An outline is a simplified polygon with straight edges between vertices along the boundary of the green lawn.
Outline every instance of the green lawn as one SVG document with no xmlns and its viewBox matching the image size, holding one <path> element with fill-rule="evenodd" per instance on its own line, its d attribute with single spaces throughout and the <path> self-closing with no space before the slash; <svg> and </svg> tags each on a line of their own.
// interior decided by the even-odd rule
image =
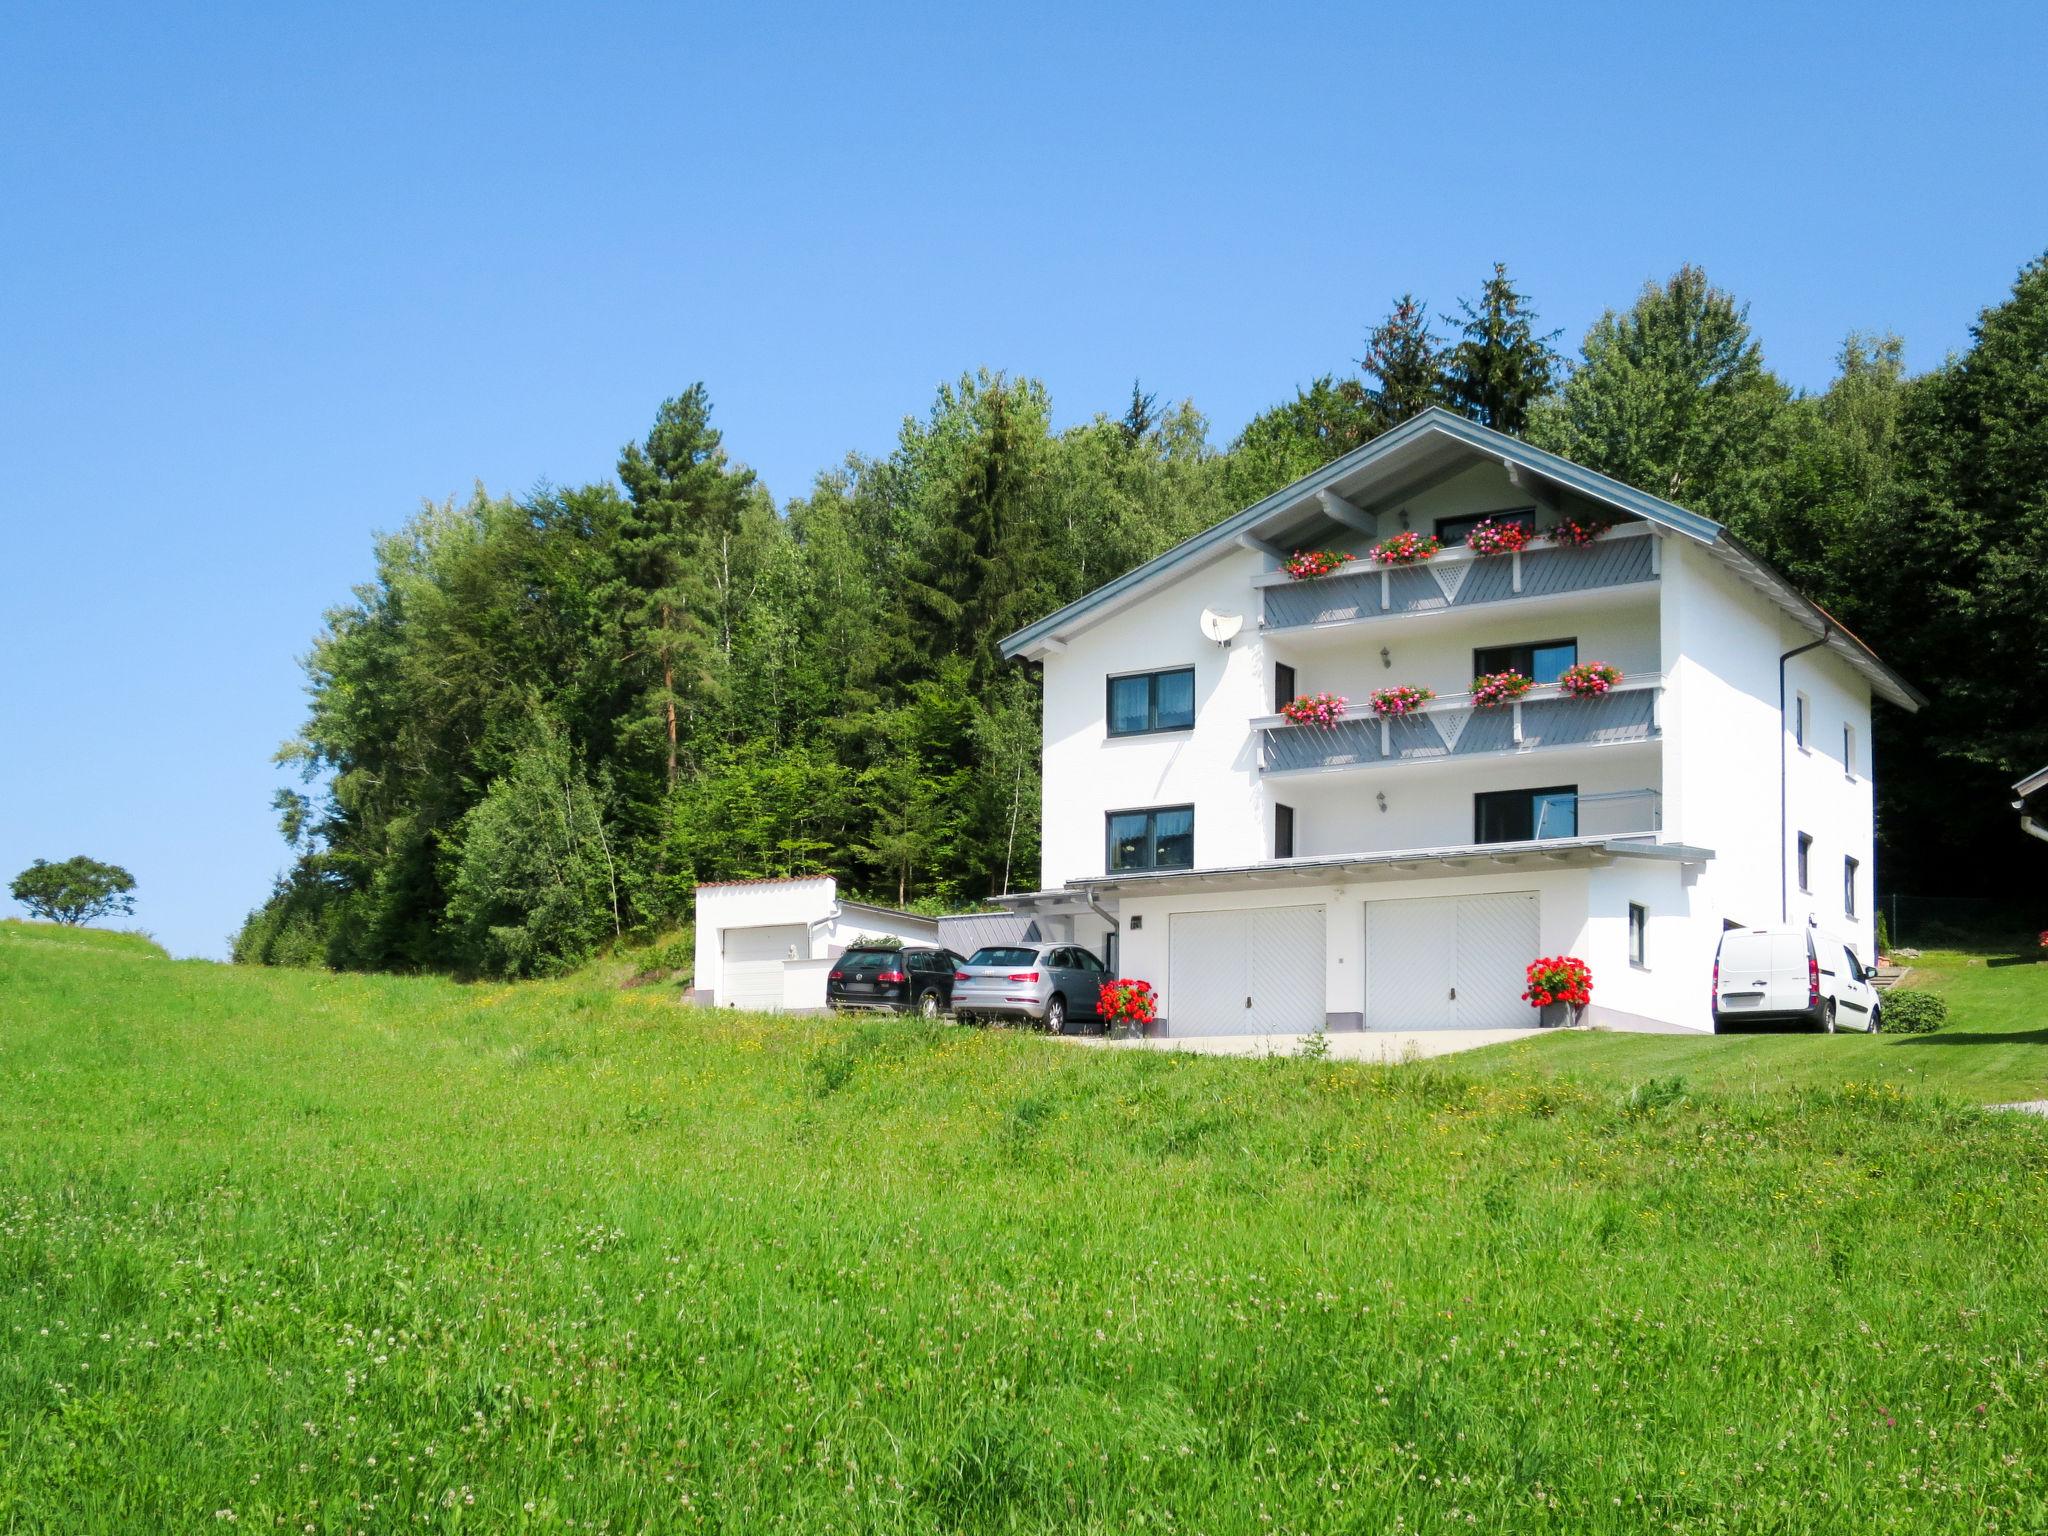
<svg viewBox="0 0 2048 1536">
<path fill-rule="evenodd" d="M 2048 1526 L 2048 1122 L 1974 1107 L 2018 1071 L 1977 1072 L 1969 1046 L 1857 1040 L 1627 1041 L 1573 1035 L 1517 1053 L 1385 1069 L 1085 1050 L 1014 1033 L 713 1015 L 589 980 L 507 987 L 231 969 L 0 923 L 0 1531 L 145 1532 L 206 1530 L 1156 1532 L 2028 1532 Z M 2008 979 L 1958 966 L 1933 978 L 1956 998 L 1958 1035 L 2013 1027 L 1989 1016 Z M 1676 1070 L 1688 1091 L 1631 1090 Z"/>
<path fill-rule="evenodd" d="M 1647 1077 L 1681 1075 L 1690 1087 L 1729 1095 L 1832 1086 L 1851 1080 L 1917 1090 L 1931 1088 L 1985 1103 L 2048 1099 L 2048 965 L 2038 950 L 1997 953 L 1932 952 L 1915 960 L 1906 985 L 1936 990 L 1949 1002 L 1949 1026 L 1929 1036 L 1843 1033 L 1831 1037 L 1800 1033 L 1672 1036 L 1574 1032 L 1528 1040 L 1459 1057 L 1461 1068 L 1482 1073 L 1568 1075 L 1606 1083 L 1633 1082 Z"/>
</svg>

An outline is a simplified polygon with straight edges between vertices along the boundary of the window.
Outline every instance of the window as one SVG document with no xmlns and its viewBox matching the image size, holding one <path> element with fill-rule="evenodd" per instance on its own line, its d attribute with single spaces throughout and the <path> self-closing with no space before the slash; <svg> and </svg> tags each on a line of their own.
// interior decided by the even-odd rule
<svg viewBox="0 0 2048 1536">
<path fill-rule="evenodd" d="M 1078 947 L 1071 951 L 1075 968 L 1100 972 L 1107 968 L 1090 951 Z"/>
<path fill-rule="evenodd" d="M 1857 912 L 1857 876 L 1860 862 L 1852 857 L 1845 857 L 1843 879 L 1843 910 L 1846 915 L 1853 917 Z"/>
<path fill-rule="evenodd" d="M 1806 750 L 1807 742 L 1807 725 L 1809 706 L 1807 697 L 1802 693 L 1797 693 L 1794 699 L 1793 724 L 1795 743 L 1801 750 Z"/>
<path fill-rule="evenodd" d="M 1630 965 L 1637 967 L 1646 967 L 1647 910 L 1643 905 L 1631 902 L 1628 906 L 1628 944 Z"/>
<path fill-rule="evenodd" d="M 1867 980 L 1868 976 L 1854 951 L 1845 946 L 1844 951 L 1847 960 L 1848 972 L 1852 980 L 1860 982 Z"/>
<path fill-rule="evenodd" d="M 1111 872 L 1159 869 L 1184 869 L 1193 867 L 1193 806 L 1176 807 L 1108 813 L 1107 868 Z"/>
<path fill-rule="evenodd" d="M 1800 832 L 1797 841 L 1797 859 L 1796 868 L 1798 888 L 1803 892 L 1810 892 L 1809 871 L 1810 853 L 1813 840 L 1809 834 Z"/>
<path fill-rule="evenodd" d="M 1475 841 L 1483 844 L 1525 841 L 1538 839 L 1576 836 L 1577 787 L 1573 785 L 1475 794 Z"/>
<path fill-rule="evenodd" d="M 1535 527 L 1535 508 L 1525 508 L 1505 511 L 1439 518 L 1435 522 L 1435 532 L 1446 548 L 1464 543 L 1475 526 L 1489 519 L 1501 524 L 1517 524 L 1533 534 Z"/>
<path fill-rule="evenodd" d="M 1276 713 L 1297 697 L 1295 669 L 1290 665 L 1283 663 L 1276 663 L 1274 677 L 1274 709 Z"/>
<path fill-rule="evenodd" d="M 966 963 L 972 966 L 992 967 L 999 966 L 1022 966 L 1032 964 L 1038 960 L 1039 954 L 1036 949 L 1022 946 L 984 946 L 976 950 Z"/>
<path fill-rule="evenodd" d="M 1107 721 L 1109 735 L 1123 735 L 1191 728 L 1194 723 L 1194 668 L 1187 668 L 1109 678 L 1107 686 Z"/>
<path fill-rule="evenodd" d="M 1474 674 L 1483 675 L 1512 670 L 1529 677 L 1539 684 L 1556 682 L 1565 669 L 1577 663 L 1577 651 L 1575 637 L 1525 644 L 1480 648 L 1474 650 Z"/>
<path fill-rule="evenodd" d="M 1853 726 L 1845 724 L 1843 728 L 1842 760 L 1845 774 L 1853 778 L 1857 772 L 1855 731 Z"/>
<path fill-rule="evenodd" d="M 1292 858 L 1294 854 L 1294 811 L 1292 807 L 1282 804 L 1275 804 L 1274 842 L 1274 858 L 1279 859 Z"/>
</svg>

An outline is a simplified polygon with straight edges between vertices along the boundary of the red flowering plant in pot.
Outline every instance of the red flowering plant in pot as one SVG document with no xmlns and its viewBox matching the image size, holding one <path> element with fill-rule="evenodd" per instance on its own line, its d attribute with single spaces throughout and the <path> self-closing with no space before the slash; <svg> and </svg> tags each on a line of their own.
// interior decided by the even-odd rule
<svg viewBox="0 0 2048 1536">
<path fill-rule="evenodd" d="M 1496 707 L 1510 703 L 1519 698 L 1533 686 L 1533 680 L 1517 671 L 1508 670 L 1496 673 L 1480 675 L 1473 680 L 1470 693 L 1472 703 L 1477 707 Z"/>
<path fill-rule="evenodd" d="M 1347 697 L 1322 692 L 1297 698 L 1280 707 L 1279 714 L 1294 724 L 1333 728 L 1339 723 L 1348 704 Z"/>
<path fill-rule="evenodd" d="M 1381 717 L 1397 717 L 1411 714 L 1436 697 L 1432 689 L 1410 685 L 1401 685 L 1393 688 L 1373 691 L 1370 695 L 1370 704 L 1375 715 Z"/>
<path fill-rule="evenodd" d="M 1576 1021 L 1581 1010 L 1589 1004 L 1593 984 L 1591 969 L 1584 961 L 1572 956 L 1540 957 L 1526 967 L 1527 989 L 1521 995 L 1541 1014 L 1540 1021 L 1545 1026 Z"/>
<path fill-rule="evenodd" d="M 1564 517 L 1548 531 L 1548 536 L 1559 546 L 1585 547 L 1615 526 L 1612 521 L 1590 517 Z"/>
<path fill-rule="evenodd" d="M 1442 549 L 1442 542 L 1437 536 L 1410 530 L 1393 536 L 1376 545 L 1371 552 L 1371 558 L 1384 565 L 1405 565 L 1425 562 Z"/>
<path fill-rule="evenodd" d="M 1102 984 L 1099 990 L 1098 1011 L 1106 1026 L 1114 1030 L 1145 1031 L 1156 1021 L 1157 1005 L 1155 991 L 1149 983 L 1141 979 L 1119 978 Z"/>
<path fill-rule="evenodd" d="M 1287 575 L 1294 580 L 1305 580 L 1330 574 L 1355 559 L 1350 553 L 1324 551 L 1296 550 L 1284 563 L 1283 567 Z"/>
<path fill-rule="evenodd" d="M 1588 661 L 1579 663 L 1565 669 L 1558 678 L 1558 686 L 1568 695 L 1579 698 L 1595 698 L 1608 691 L 1624 678 L 1621 670 L 1604 662 Z"/>
<path fill-rule="evenodd" d="M 1488 517 L 1475 526 L 1467 536 L 1466 544 L 1476 555 L 1487 556 L 1516 553 L 1525 548 L 1531 536 L 1527 525 L 1516 521 L 1500 522 Z"/>
</svg>

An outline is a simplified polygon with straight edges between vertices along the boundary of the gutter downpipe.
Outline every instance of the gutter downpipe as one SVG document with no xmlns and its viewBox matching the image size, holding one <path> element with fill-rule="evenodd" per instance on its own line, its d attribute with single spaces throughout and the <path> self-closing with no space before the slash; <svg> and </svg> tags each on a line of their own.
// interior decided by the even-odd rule
<svg viewBox="0 0 2048 1536">
<path fill-rule="evenodd" d="M 1781 924 L 1789 923 L 1789 821 L 1787 784 L 1788 762 L 1786 743 L 1786 666 L 1789 660 L 1826 644 L 1833 631 L 1832 623 L 1824 623 L 1819 638 L 1781 654 L 1779 661 L 1779 695 L 1781 723 L 1780 738 L 1780 830 Z"/>
<path fill-rule="evenodd" d="M 1121 953 L 1121 928 L 1120 919 L 1109 912 L 1100 904 L 1093 890 L 1084 888 L 1081 893 L 1086 905 L 1107 924 L 1111 932 L 1117 935 L 1119 940 L 1117 962 L 1117 968 L 1121 973 L 1123 957 Z"/>
<path fill-rule="evenodd" d="M 2048 842 L 2048 827 L 2044 827 L 2030 815 L 2022 815 L 2020 822 L 2023 831 L 2036 838 Z"/>
</svg>

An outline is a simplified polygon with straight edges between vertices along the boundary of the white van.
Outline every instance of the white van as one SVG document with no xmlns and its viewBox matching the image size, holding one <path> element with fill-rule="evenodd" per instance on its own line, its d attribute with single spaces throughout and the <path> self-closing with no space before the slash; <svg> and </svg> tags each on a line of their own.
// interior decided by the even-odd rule
<svg viewBox="0 0 2048 1536">
<path fill-rule="evenodd" d="M 1848 944 L 1810 925 L 1727 930 L 1722 936 L 1714 967 L 1711 1008 L 1716 1033 L 1743 1024 L 1802 1022 L 1833 1033 L 1838 1027 L 1880 1031 L 1882 1015 L 1872 977 Z"/>
</svg>

